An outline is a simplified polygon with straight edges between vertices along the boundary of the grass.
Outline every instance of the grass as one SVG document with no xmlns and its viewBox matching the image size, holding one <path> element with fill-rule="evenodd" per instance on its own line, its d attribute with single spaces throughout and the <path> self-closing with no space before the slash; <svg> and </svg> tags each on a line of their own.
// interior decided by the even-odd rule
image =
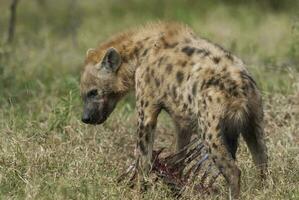
<svg viewBox="0 0 299 200">
<path fill-rule="evenodd" d="M 277 9 L 277 2 L 273 8 L 266 5 L 260 6 L 254 3 L 220 3 L 215 0 L 207 2 L 187 0 L 183 1 L 140 1 L 134 0 L 118 1 L 78 1 L 72 8 L 71 1 L 50 0 L 41 5 L 34 1 L 19 1 L 15 42 L 11 45 L 5 44 L 8 15 L 8 1 L 1 1 L 0 36 L 0 199 L 137 199 L 141 197 L 137 192 L 115 182 L 116 178 L 133 158 L 135 140 L 136 118 L 132 94 L 121 102 L 110 118 L 104 125 L 95 127 L 85 125 L 80 122 L 81 104 L 78 87 L 79 78 L 86 50 L 113 34 L 128 28 L 142 24 L 152 20 L 165 19 L 182 21 L 188 24 L 200 35 L 218 43 L 235 53 L 246 62 L 250 71 L 258 82 L 264 97 L 267 141 L 270 158 L 270 175 L 264 186 L 260 186 L 249 154 L 242 140 L 238 155 L 238 163 L 242 171 L 242 199 L 299 199 L 299 75 L 299 19 L 295 9 Z M 163 115 L 158 126 L 158 130 L 156 148 L 165 146 L 172 150 L 175 142 L 174 129 L 167 116 Z M 172 199 L 169 190 L 160 182 L 145 194 L 144 199 Z M 220 194 L 206 199 L 225 199 L 227 190 L 219 183 Z M 185 194 L 185 199 L 199 199 L 194 194 Z"/>
</svg>

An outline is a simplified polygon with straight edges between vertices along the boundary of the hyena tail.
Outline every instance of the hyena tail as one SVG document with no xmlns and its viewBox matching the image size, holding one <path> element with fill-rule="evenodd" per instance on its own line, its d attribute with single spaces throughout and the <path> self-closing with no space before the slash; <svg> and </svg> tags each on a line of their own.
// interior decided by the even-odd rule
<svg viewBox="0 0 299 200">
<path fill-rule="evenodd" d="M 238 145 L 238 138 L 240 133 L 241 133 L 251 153 L 255 165 L 261 169 L 262 174 L 263 176 L 267 167 L 267 149 L 265 143 L 264 133 L 263 128 L 263 112 L 262 105 L 260 97 L 256 98 L 253 98 L 247 101 L 238 100 L 232 103 L 229 107 L 225 113 L 225 116 L 222 121 L 222 129 L 224 132 L 224 139 L 231 154 L 234 160 Z"/>
</svg>

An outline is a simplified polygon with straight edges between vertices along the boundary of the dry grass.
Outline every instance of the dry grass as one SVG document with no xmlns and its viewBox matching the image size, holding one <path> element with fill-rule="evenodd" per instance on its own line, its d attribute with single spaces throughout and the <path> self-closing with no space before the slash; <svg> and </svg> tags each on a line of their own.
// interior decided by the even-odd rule
<svg viewBox="0 0 299 200">
<path fill-rule="evenodd" d="M 141 199 L 139 194 L 123 185 L 116 184 L 115 179 L 132 160 L 135 141 L 136 119 L 132 95 L 128 97 L 118 105 L 117 109 L 104 125 L 95 127 L 80 123 L 81 103 L 78 90 L 78 81 L 85 51 L 108 36 L 129 26 L 135 26 L 150 20 L 161 18 L 183 21 L 191 25 L 197 33 L 221 44 L 244 59 L 263 92 L 265 109 L 266 131 L 270 160 L 270 174 L 264 186 L 260 185 L 248 151 L 242 140 L 238 155 L 238 163 L 242 171 L 242 199 L 299 199 L 299 72 L 299 27 L 297 18 L 291 12 L 283 11 L 276 12 L 260 8 L 253 5 L 248 6 L 225 4 L 194 2 L 188 5 L 185 1 L 166 1 L 162 4 L 157 0 L 143 2 L 128 0 L 125 6 L 116 1 L 78 1 L 78 8 L 74 9 L 79 25 L 76 34 L 72 36 L 72 20 L 69 16 L 68 1 L 51 0 L 47 7 L 39 7 L 35 1 L 21 1 L 15 43 L 9 46 L 0 43 L 0 199 Z M 175 144 L 174 129 L 167 116 L 163 114 L 160 118 L 156 148 L 164 146 L 172 150 Z M 144 199 L 173 199 L 165 185 L 158 183 L 144 195 Z M 7 1 L 1 1 L 0 10 L 4 17 L 0 19 L 0 27 L 5 27 L 7 19 Z M 220 194 L 205 199 L 226 199 L 226 187 L 219 182 Z M 184 195 L 184 199 L 201 199 L 190 193 Z M 0 29 L 0 41 L 5 39 L 4 29 Z"/>
<path fill-rule="evenodd" d="M 126 115 L 126 109 L 119 108 L 103 126 L 95 127 L 84 126 L 76 117 L 71 117 L 68 124 L 59 131 L 52 131 L 48 129 L 49 125 L 47 120 L 43 122 L 27 121 L 20 128 L 14 127 L 14 111 L 10 110 L 11 116 L 6 117 L 12 126 L 1 127 L 0 178 L 1 183 L 0 187 L 3 198 L 56 199 L 120 199 L 135 199 L 139 198 L 137 191 L 131 190 L 123 185 L 117 185 L 115 179 L 132 160 L 135 141 L 135 114 Z M 270 163 L 270 174 L 264 186 L 260 186 L 255 169 L 243 141 L 241 141 L 241 147 L 238 152 L 238 162 L 242 171 L 242 199 L 299 199 L 299 170 L 298 103 L 293 98 L 280 95 L 273 96 L 265 97 L 265 108 L 267 143 L 269 149 Z M 163 146 L 172 149 L 174 142 L 174 130 L 166 117 L 163 115 L 158 128 L 156 149 Z M 166 186 L 158 183 L 145 194 L 145 199 L 171 199 L 171 195 Z M 224 185 L 217 185 L 221 192 L 216 196 L 210 198 L 224 199 L 226 192 Z M 186 194 L 185 199 L 197 199 L 195 195 Z M 51 120 L 53 113 L 48 116 Z"/>
</svg>

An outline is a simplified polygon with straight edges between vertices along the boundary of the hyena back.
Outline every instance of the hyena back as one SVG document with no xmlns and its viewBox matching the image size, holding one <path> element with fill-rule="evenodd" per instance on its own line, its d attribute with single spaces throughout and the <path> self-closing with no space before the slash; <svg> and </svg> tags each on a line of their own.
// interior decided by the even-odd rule
<svg viewBox="0 0 299 200">
<path fill-rule="evenodd" d="M 99 124 L 105 121 L 121 98 L 131 90 L 135 90 L 136 98 L 136 105 L 138 113 L 137 142 L 140 170 L 147 174 L 151 168 L 154 134 L 159 113 L 164 110 L 171 116 L 177 128 L 177 150 L 181 149 L 190 142 L 191 135 L 201 129 L 202 137 L 206 142 L 213 160 L 220 170 L 229 184 L 233 197 L 238 197 L 240 189 L 240 171 L 235 162 L 238 143 L 238 138 L 241 132 L 251 152 L 254 162 L 264 174 L 267 164 L 267 157 L 263 129 L 263 113 L 261 96 L 255 82 L 249 74 L 241 60 L 219 46 L 197 36 L 187 26 L 175 23 L 156 23 L 120 34 L 105 42 L 95 49 L 90 49 L 87 53 L 84 70 L 81 77 L 81 93 L 84 103 L 83 122 L 91 124 Z"/>
</svg>

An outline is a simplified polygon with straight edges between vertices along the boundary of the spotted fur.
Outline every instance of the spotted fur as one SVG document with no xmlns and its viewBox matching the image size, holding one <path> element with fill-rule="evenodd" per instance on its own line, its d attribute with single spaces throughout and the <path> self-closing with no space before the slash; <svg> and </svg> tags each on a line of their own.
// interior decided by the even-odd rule
<svg viewBox="0 0 299 200">
<path fill-rule="evenodd" d="M 155 23 L 117 35 L 87 54 L 84 71 L 81 78 L 81 92 L 83 96 L 94 87 L 101 91 L 109 91 L 115 93 L 117 97 L 122 96 L 130 91 L 135 89 L 137 112 L 138 110 L 137 144 L 140 168 L 146 175 L 149 171 L 151 166 L 154 134 L 159 113 L 164 110 L 171 116 L 177 128 L 177 150 L 183 148 L 190 140 L 191 135 L 202 130 L 202 137 L 208 146 L 212 157 L 229 184 L 233 197 L 238 197 L 240 189 L 240 171 L 235 162 L 239 135 L 242 134 L 252 154 L 253 160 L 263 173 L 266 171 L 267 157 L 263 131 L 263 113 L 261 96 L 255 82 L 241 60 L 219 46 L 199 37 L 187 26 L 176 23 Z M 122 61 L 117 71 L 106 74 L 100 70 L 99 63 L 103 63 L 103 57 L 108 49 L 113 47 L 118 51 Z"/>
</svg>

